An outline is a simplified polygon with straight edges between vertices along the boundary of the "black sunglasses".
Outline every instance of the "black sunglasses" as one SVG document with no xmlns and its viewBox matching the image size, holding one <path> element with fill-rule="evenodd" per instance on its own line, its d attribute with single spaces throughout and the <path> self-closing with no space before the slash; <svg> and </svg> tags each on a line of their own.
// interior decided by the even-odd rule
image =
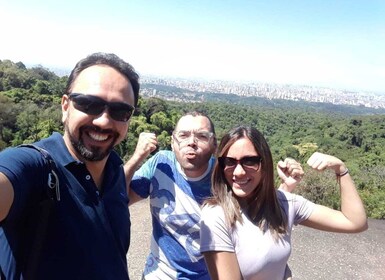
<svg viewBox="0 0 385 280">
<path fill-rule="evenodd" d="M 127 122 L 132 115 L 135 109 L 134 107 L 126 103 L 120 102 L 108 102 L 96 96 L 77 93 L 72 93 L 69 95 L 69 99 L 74 102 L 74 107 L 78 110 L 87 114 L 92 115 L 100 115 L 108 107 L 108 112 L 112 119 L 116 121 Z"/>
<path fill-rule="evenodd" d="M 259 170 L 262 159 L 260 156 L 247 156 L 245 157 L 244 157 L 239 160 L 236 159 L 231 157 L 219 157 L 218 160 L 220 167 L 226 170 L 235 168 L 239 163 L 244 168 L 252 169 L 257 171 Z"/>
</svg>

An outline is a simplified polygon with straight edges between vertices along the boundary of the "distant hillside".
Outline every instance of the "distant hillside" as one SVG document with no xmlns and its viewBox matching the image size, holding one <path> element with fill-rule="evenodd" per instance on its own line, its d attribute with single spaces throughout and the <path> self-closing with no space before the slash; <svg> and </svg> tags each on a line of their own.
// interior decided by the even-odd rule
<svg viewBox="0 0 385 280">
<path fill-rule="evenodd" d="M 339 113 L 346 115 L 362 115 L 385 114 L 385 109 L 383 108 L 375 109 L 362 106 L 342 105 L 337 105 L 330 103 L 295 101 L 283 99 L 271 99 L 254 96 L 241 96 L 234 94 L 227 94 L 211 92 L 198 92 L 174 86 L 170 86 L 158 84 L 146 84 L 146 83 L 141 86 L 142 90 L 141 94 L 145 97 L 156 97 L 171 101 L 186 102 L 195 103 L 212 101 L 217 102 L 222 102 L 228 104 L 240 104 L 252 106 L 260 106 L 270 108 L 277 108 L 286 110 L 289 108 L 306 110 L 310 112 Z"/>
</svg>

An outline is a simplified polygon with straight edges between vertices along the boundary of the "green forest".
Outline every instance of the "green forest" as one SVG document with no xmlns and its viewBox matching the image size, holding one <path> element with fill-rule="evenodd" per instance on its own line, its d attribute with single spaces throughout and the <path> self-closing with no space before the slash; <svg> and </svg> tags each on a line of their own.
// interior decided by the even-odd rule
<svg viewBox="0 0 385 280">
<path fill-rule="evenodd" d="M 135 149 L 138 136 L 141 132 L 154 132 L 158 135 L 159 149 L 169 149 L 172 131 L 178 118 L 186 111 L 197 110 L 206 112 L 213 119 L 218 139 L 230 128 L 239 124 L 253 125 L 263 132 L 270 145 L 275 162 L 286 157 L 292 157 L 301 162 L 305 171 L 305 177 L 295 191 L 315 202 L 335 208 L 339 206 L 339 191 L 334 173 L 320 174 L 307 168 L 306 161 L 315 150 L 334 155 L 342 159 L 347 165 L 363 200 L 369 217 L 379 219 L 385 219 L 385 112 L 380 111 L 328 104 L 287 101 L 273 101 L 260 98 L 244 99 L 228 96 L 202 102 L 181 103 L 168 101 L 160 98 L 140 98 L 138 107 L 131 121 L 127 138 L 115 149 L 123 159 L 127 160 Z M 0 60 L 0 151 L 8 147 L 33 142 L 48 136 L 55 131 L 62 132 L 60 101 L 68 76 L 59 77 L 53 72 L 41 66 L 28 68 L 21 62 L 16 63 L 9 60 Z M 177 93 L 178 88 L 170 89 Z M 211 93 L 217 97 L 221 94 Z M 148 86 L 143 83 L 142 88 Z"/>
</svg>

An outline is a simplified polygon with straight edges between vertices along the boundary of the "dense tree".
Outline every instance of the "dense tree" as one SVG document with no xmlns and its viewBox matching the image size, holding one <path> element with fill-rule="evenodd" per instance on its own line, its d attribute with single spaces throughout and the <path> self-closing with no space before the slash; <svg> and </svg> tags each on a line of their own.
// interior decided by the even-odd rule
<svg viewBox="0 0 385 280">
<path fill-rule="evenodd" d="M 33 77 L 37 80 L 42 80 L 46 81 L 55 80 L 58 78 L 56 74 L 53 72 L 45 68 L 40 65 L 37 66 L 33 67 L 29 70 L 29 71 Z"/>
<path fill-rule="evenodd" d="M 169 134 L 171 134 L 173 130 L 174 126 L 174 123 L 168 117 L 165 112 L 156 112 L 158 113 L 154 113 L 150 118 L 151 125 L 152 124 L 156 126 L 161 130 L 159 131 L 164 131 Z"/>
</svg>

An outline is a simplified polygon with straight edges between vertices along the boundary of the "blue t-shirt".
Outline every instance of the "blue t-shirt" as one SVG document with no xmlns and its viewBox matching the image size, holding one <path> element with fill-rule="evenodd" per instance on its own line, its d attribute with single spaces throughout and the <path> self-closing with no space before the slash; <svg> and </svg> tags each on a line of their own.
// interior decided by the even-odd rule
<svg viewBox="0 0 385 280">
<path fill-rule="evenodd" d="M 85 165 L 72 157 L 67 149 L 62 136 L 58 133 L 54 133 L 51 137 L 35 143 L 49 152 L 57 166 L 60 179 L 60 201 L 56 202 L 52 208 L 36 270 L 36 279 L 67 279 L 128 279 L 126 255 L 128 250 L 130 239 L 130 223 L 125 178 L 121 160 L 116 153 L 112 152 L 106 163 L 102 193 L 99 192 L 92 178 Z M 15 196 L 9 214 L 0 224 L 0 271 L 5 279 L 23 279 L 23 275 L 31 262 L 31 246 L 34 232 L 38 223 L 35 214 L 36 206 L 45 198 L 49 168 L 41 154 L 34 149 L 25 147 L 7 149 L 0 153 L 0 172 L 4 173 L 13 185 Z"/>
<path fill-rule="evenodd" d="M 211 158 L 207 171 L 200 178 L 188 178 L 182 171 L 172 151 L 160 151 L 146 162 L 135 174 L 131 183 L 131 188 L 143 198 L 150 197 L 150 204 L 153 228 L 151 244 L 151 252 L 146 261 L 144 273 L 146 279 L 210 279 L 206 267 L 204 259 L 200 252 L 200 225 L 201 203 L 210 196 L 210 182 L 211 172 L 215 159 Z"/>
</svg>

